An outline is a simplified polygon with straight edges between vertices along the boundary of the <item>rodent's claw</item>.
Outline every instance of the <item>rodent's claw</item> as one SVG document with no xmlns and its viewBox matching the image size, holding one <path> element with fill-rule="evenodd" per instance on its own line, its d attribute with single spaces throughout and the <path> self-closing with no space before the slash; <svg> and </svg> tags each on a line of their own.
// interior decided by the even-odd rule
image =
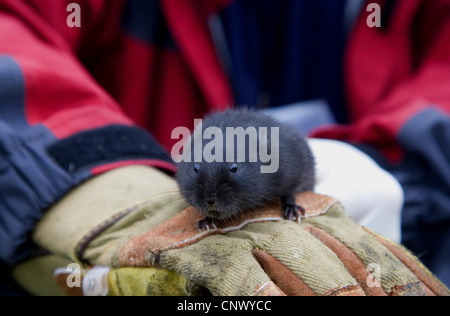
<svg viewBox="0 0 450 316">
<path fill-rule="evenodd" d="M 300 222 L 301 218 L 300 214 L 299 213 L 304 216 L 306 211 L 303 207 L 296 204 L 294 195 L 291 195 L 284 197 L 281 199 L 284 218 L 288 220 L 291 220 L 296 222 Z"/>
<path fill-rule="evenodd" d="M 285 206 L 283 210 L 283 214 L 285 219 L 293 221 L 297 221 L 298 219 L 298 212 L 295 208 L 287 206 Z"/>
<path fill-rule="evenodd" d="M 290 220 L 295 222 L 299 222 L 301 218 L 302 217 L 298 214 L 305 215 L 305 211 L 304 208 L 295 204 L 284 204 L 283 207 L 283 215 L 285 219 Z"/>
<path fill-rule="evenodd" d="M 304 207 L 297 205 L 296 204 L 297 210 L 298 212 L 299 210 L 303 217 L 304 215 L 305 217 L 306 211 L 304 208 Z"/>
<path fill-rule="evenodd" d="M 214 221 L 214 218 L 208 217 L 203 218 L 205 219 L 200 220 L 197 224 L 197 228 L 200 230 L 208 230 L 212 228 L 215 229 L 217 229 L 217 227 Z"/>
</svg>

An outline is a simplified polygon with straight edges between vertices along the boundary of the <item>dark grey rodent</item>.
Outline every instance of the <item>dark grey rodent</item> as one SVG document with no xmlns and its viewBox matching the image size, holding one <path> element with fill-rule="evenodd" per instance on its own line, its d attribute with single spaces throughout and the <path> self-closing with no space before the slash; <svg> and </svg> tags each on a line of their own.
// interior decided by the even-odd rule
<svg viewBox="0 0 450 316">
<path fill-rule="evenodd" d="M 177 179 L 182 195 L 194 207 L 205 214 L 206 218 L 198 223 L 199 229 L 208 228 L 208 224 L 214 224 L 214 219 L 227 219 L 247 210 L 267 206 L 276 201 L 281 201 L 283 208 L 283 214 L 286 219 L 295 220 L 299 219 L 298 211 L 304 213 L 303 208 L 295 204 L 295 195 L 300 192 L 313 190 L 315 182 L 315 165 L 312 153 L 305 139 L 289 126 L 275 120 L 259 111 L 241 109 L 239 110 L 229 110 L 212 114 L 204 118 L 202 124 L 202 132 L 209 127 L 219 127 L 226 136 L 226 127 L 253 127 L 257 129 L 261 127 L 279 127 L 279 164 L 278 171 L 274 173 L 261 173 L 260 167 L 263 163 L 258 158 L 257 162 L 249 162 L 247 150 L 245 162 L 225 162 L 225 135 L 223 140 L 224 150 L 223 149 L 224 162 L 205 162 L 193 162 L 194 152 L 191 153 L 192 162 L 183 162 L 178 163 Z M 203 148 L 207 143 L 211 140 L 203 140 Z M 190 140 L 186 146 L 192 145 Z M 267 148 L 272 148 L 270 143 Z M 266 138 L 270 140 L 270 134 Z"/>
</svg>

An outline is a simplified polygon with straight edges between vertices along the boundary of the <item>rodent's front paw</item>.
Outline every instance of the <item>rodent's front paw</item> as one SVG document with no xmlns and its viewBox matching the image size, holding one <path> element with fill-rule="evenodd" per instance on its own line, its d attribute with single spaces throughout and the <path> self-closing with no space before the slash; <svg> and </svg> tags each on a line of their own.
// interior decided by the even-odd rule
<svg viewBox="0 0 450 316">
<path fill-rule="evenodd" d="M 200 230 L 208 230 L 212 228 L 216 229 L 217 227 L 215 223 L 215 222 L 214 218 L 210 217 L 205 217 L 204 219 L 200 220 L 197 224 L 197 228 Z"/>
<path fill-rule="evenodd" d="M 300 216 L 299 213 L 303 215 L 305 214 L 305 212 L 304 208 L 298 205 L 294 204 L 284 204 L 283 207 L 283 215 L 285 219 L 297 222 L 298 221 L 300 220 Z"/>
<path fill-rule="evenodd" d="M 285 219 L 290 220 L 297 222 L 301 221 L 300 220 L 300 216 L 299 213 L 301 213 L 301 215 L 305 215 L 305 210 L 303 207 L 296 204 L 295 197 L 294 195 L 291 195 L 281 198 L 283 214 Z"/>
</svg>

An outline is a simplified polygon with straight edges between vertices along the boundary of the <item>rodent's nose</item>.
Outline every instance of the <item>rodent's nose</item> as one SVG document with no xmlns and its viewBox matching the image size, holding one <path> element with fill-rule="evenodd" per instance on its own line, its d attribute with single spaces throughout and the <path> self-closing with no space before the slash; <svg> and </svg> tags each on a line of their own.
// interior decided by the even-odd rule
<svg viewBox="0 0 450 316">
<path fill-rule="evenodd" d="M 213 198 L 207 198 L 206 201 L 208 205 L 214 205 L 215 203 L 215 199 Z"/>
</svg>

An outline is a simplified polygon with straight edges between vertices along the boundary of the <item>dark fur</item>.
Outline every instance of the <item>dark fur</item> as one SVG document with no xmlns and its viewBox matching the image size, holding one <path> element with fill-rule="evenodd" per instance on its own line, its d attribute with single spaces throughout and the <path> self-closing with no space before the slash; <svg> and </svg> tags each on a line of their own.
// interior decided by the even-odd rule
<svg viewBox="0 0 450 316">
<path fill-rule="evenodd" d="M 260 161 L 253 163 L 249 162 L 247 151 L 245 163 L 235 162 L 238 166 L 237 172 L 233 173 L 229 170 L 230 162 L 218 162 L 208 163 L 204 161 L 200 163 L 190 162 L 182 162 L 178 164 L 177 180 L 182 194 L 189 203 L 209 217 L 203 224 L 211 222 L 211 218 L 218 218 L 225 219 L 250 209 L 266 206 L 273 202 L 281 200 L 286 218 L 296 220 L 298 216 L 297 211 L 303 209 L 295 205 L 294 195 L 297 193 L 314 189 L 315 173 L 314 159 L 305 139 L 288 126 L 279 122 L 260 112 L 248 110 L 230 110 L 207 116 L 203 121 L 203 130 L 210 126 L 215 126 L 221 128 L 224 136 L 226 127 L 261 127 L 279 127 L 280 138 L 279 147 L 279 167 L 277 173 L 260 173 Z M 194 173 L 194 167 L 197 163 L 200 167 L 199 173 Z M 210 140 L 203 140 L 204 147 Z"/>
</svg>

